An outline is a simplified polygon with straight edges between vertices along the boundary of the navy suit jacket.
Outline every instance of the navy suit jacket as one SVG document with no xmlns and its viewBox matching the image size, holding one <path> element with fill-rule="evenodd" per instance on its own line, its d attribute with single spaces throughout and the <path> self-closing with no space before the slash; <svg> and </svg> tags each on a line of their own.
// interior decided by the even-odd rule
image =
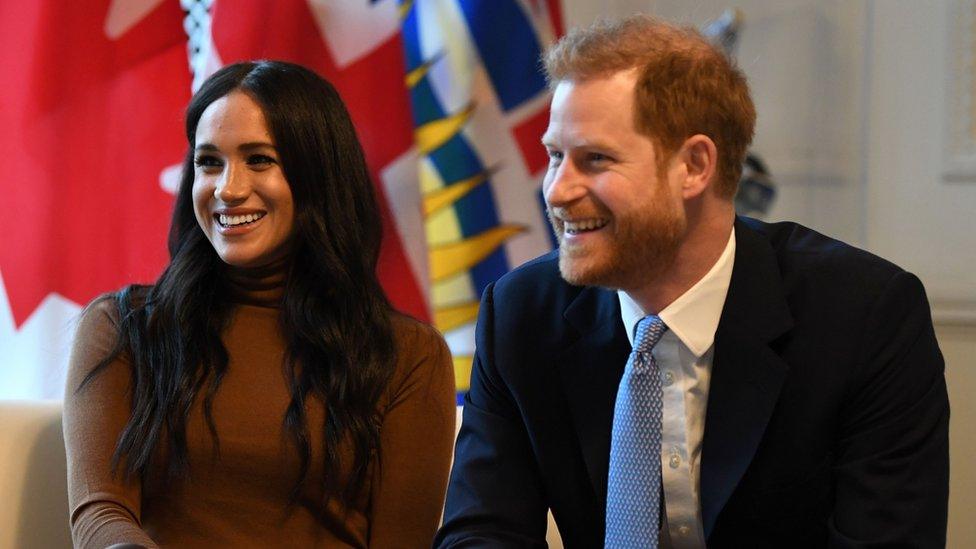
<svg viewBox="0 0 976 549">
<path fill-rule="evenodd" d="M 793 223 L 768 224 L 740 217 L 736 222 L 736 251 L 731 283 L 716 334 L 701 461 L 701 514 L 709 547 L 777 546 L 788 547 L 945 546 L 948 484 L 948 407 L 943 361 L 933 331 L 929 307 L 920 280 L 891 263 Z M 434 543 L 440 547 L 544 547 L 547 510 L 551 508 L 566 547 L 602 547 L 612 418 L 616 391 L 630 350 L 615 292 L 601 288 L 572 286 L 561 279 L 555 251 L 526 264 L 485 289 L 478 322 L 476 354 L 447 499 L 445 522 Z"/>
</svg>

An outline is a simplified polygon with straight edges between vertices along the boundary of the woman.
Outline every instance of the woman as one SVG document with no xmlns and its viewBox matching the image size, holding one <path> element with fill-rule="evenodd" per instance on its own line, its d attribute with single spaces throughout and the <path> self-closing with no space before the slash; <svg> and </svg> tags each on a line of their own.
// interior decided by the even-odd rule
<svg viewBox="0 0 976 549">
<path fill-rule="evenodd" d="M 447 479 L 454 428 L 453 371 L 448 350 L 435 330 L 391 310 L 375 275 L 381 235 L 380 220 L 364 158 L 347 113 L 334 88 L 306 68 L 278 61 L 229 65 L 213 75 L 193 97 L 185 117 L 189 146 L 169 237 L 170 262 L 154 286 L 132 286 L 92 302 L 81 318 L 72 354 L 64 411 L 72 531 L 76 547 L 105 547 L 117 543 L 176 546 L 428 547 L 439 519 Z"/>
</svg>

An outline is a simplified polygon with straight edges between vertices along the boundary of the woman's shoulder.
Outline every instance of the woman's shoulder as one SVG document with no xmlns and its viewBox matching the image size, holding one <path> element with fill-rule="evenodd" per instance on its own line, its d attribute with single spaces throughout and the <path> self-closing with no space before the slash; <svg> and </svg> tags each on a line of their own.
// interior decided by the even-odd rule
<svg viewBox="0 0 976 549">
<path fill-rule="evenodd" d="M 437 329 L 426 323 L 401 313 L 394 313 L 391 318 L 396 351 L 396 370 L 394 374 L 394 384 L 397 378 L 404 380 L 428 375 L 443 376 L 449 371 L 453 379 L 453 363 L 450 351 L 443 337 Z"/>
<path fill-rule="evenodd" d="M 433 326 L 402 313 L 394 312 L 391 317 L 391 323 L 398 353 L 424 353 L 424 351 L 439 352 L 447 347 L 443 337 Z"/>
<path fill-rule="evenodd" d="M 429 415 L 432 406 L 438 409 L 442 408 L 453 414 L 455 399 L 455 382 L 454 363 L 449 349 L 442 335 L 433 327 L 428 324 L 401 313 L 394 313 L 391 318 L 396 348 L 396 365 L 388 390 L 391 406 L 395 406 L 406 399 L 418 398 L 424 403 L 425 414 Z M 430 402 L 439 403 L 433 406 Z"/>
<path fill-rule="evenodd" d="M 78 317 L 78 326 L 76 332 L 76 338 L 85 335 L 107 331 L 115 331 L 118 327 L 120 316 L 117 298 L 119 292 L 108 292 L 96 297 L 83 308 Z"/>
<path fill-rule="evenodd" d="M 131 285 L 117 291 L 104 293 L 93 299 L 79 314 L 78 321 L 77 333 L 85 333 L 109 331 L 114 333 L 118 330 L 123 306 L 127 309 L 140 305 L 144 302 L 150 286 Z"/>
<path fill-rule="evenodd" d="M 118 291 L 100 295 L 91 301 L 79 314 L 75 328 L 67 373 L 67 390 L 66 395 L 70 396 L 84 384 L 90 375 L 101 362 L 114 354 L 119 338 L 120 313 L 117 299 Z"/>
<path fill-rule="evenodd" d="M 75 328 L 70 362 L 72 366 L 88 366 L 116 353 L 119 342 L 122 315 L 143 303 L 149 286 L 129 286 L 118 291 L 105 293 L 93 299 L 79 314 Z"/>
</svg>

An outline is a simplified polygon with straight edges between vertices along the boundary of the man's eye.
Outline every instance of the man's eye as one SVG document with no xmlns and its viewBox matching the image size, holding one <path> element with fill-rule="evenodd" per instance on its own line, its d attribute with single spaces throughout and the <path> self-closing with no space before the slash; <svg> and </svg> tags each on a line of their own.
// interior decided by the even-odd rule
<svg viewBox="0 0 976 549">
<path fill-rule="evenodd" d="M 560 151 L 549 150 L 548 153 L 550 165 L 557 165 L 563 160 L 564 154 Z"/>
<path fill-rule="evenodd" d="M 592 163 L 599 163 L 609 161 L 610 159 L 609 157 L 603 154 L 599 153 L 589 153 L 587 156 L 588 161 Z"/>
</svg>

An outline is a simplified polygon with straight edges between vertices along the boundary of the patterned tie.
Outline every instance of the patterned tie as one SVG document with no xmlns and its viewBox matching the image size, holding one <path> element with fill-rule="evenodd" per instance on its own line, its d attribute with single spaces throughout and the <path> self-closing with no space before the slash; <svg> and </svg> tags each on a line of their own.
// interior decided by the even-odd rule
<svg viewBox="0 0 976 549">
<path fill-rule="evenodd" d="M 612 549 L 647 547 L 658 548 L 661 479 L 661 461 L 662 389 L 660 373 L 651 351 L 668 328 L 657 315 L 650 315 L 643 318 L 637 325 L 633 351 L 630 355 L 618 389 L 613 420 L 607 498 L 605 548 Z"/>
</svg>

